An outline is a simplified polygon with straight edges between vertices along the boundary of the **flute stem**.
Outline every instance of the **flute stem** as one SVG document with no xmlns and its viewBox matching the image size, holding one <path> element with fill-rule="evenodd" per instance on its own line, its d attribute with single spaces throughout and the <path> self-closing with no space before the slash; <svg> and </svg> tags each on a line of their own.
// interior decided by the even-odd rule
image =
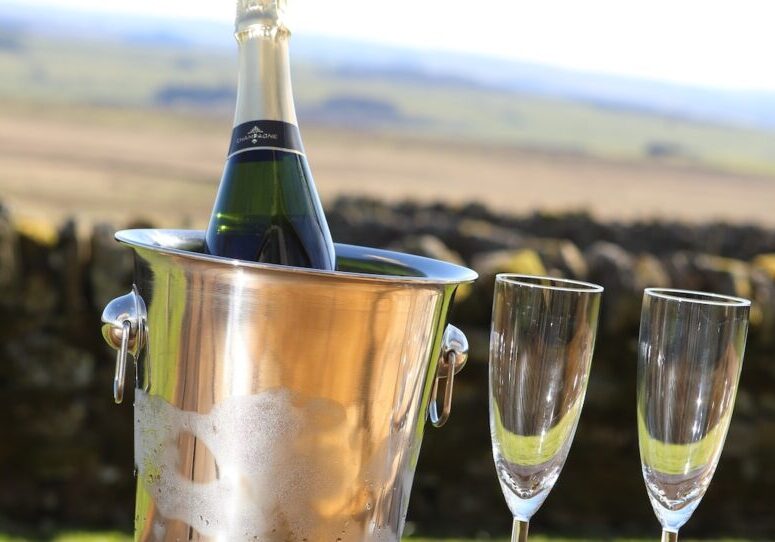
<svg viewBox="0 0 775 542">
<path fill-rule="evenodd" d="M 529 522 L 520 520 L 514 517 L 513 524 L 511 542 L 527 542 L 528 534 Z"/>
<path fill-rule="evenodd" d="M 662 533 L 661 542 L 678 542 L 678 533 L 677 531 L 673 531 L 665 530 L 663 529 Z"/>
</svg>

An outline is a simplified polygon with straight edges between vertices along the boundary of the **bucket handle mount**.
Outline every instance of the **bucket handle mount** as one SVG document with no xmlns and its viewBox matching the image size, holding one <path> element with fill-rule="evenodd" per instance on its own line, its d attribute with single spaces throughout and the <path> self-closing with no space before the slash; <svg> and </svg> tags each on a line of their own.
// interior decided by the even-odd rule
<svg viewBox="0 0 775 542">
<path fill-rule="evenodd" d="M 113 386 L 114 401 L 119 404 L 123 401 L 126 376 L 126 366 L 129 353 L 136 359 L 145 344 L 146 326 L 146 311 L 145 304 L 134 286 L 129 293 L 112 300 L 105 308 L 102 315 L 102 335 L 108 345 L 117 350 L 116 362 Z"/>
<path fill-rule="evenodd" d="M 469 348 L 467 339 L 463 332 L 452 325 L 447 325 L 442 339 L 441 354 L 437 367 L 432 390 L 429 411 L 430 420 L 434 427 L 442 427 L 448 420 L 451 410 L 452 395 L 455 375 L 462 370 L 467 361 Z M 445 381 L 440 414 L 439 412 L 437 402 L 441 379 Z"/>
</svg>

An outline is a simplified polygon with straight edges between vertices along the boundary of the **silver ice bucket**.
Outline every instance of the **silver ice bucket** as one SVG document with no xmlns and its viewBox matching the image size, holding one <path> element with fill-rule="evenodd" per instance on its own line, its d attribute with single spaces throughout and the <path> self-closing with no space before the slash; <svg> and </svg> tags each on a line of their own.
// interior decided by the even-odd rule
<svg viewBox="0 0 775 542">
<path fill-rule="evenodd" d="M 329 542 L 396 541 L 401 535 L 426 417 L 437 426 L 443 424 L 449 413 L 454 376 L 467 358 L 467 341 L 460 331 L 445 322 L 456 287 L 477 277 L 474 271 L 444 262 L 393 252 L 338 244 L 338 271 L 329 272 L 241 262 L 202 254 L 203 234 L 197 231 L 134 230 L 117 233 L 117 240 L 135 250 L 135 285 L 130 293 L 109 303 L 103 315 L 103 336 L 118 352 L 114 390 L 116 401 L 122 400 L 127 358 L 135 359 L 135 459 L 137 470 L 135 539 L 143 541 L 195 541 Z"/>
</svg>

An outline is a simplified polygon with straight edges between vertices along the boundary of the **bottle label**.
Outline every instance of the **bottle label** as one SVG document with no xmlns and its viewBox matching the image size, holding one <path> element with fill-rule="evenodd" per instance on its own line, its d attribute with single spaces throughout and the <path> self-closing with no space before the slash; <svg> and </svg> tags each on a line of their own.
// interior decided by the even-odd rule
<svg viewBox="0 0 775 542">
<path fill-rule="evenodd" d="M 235 127 L 233 131 L 228 157 L 230 158 L 236 154 L 252 150 L 273 149 L 303 154 L 304 152 L 298 127 L 292 124 L 280 121 L 268 120 L 259 120 L 241 124 Z"/>
</svg>

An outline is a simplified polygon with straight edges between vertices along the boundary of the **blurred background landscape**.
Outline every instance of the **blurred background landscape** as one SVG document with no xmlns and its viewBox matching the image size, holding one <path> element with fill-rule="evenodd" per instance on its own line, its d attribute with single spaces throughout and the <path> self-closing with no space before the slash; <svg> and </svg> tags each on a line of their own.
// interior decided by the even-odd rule
<svg viewBox="0 0 775 542">
<path fill-rule="evenodd" d="M 403 41 L 385 3 L 374 3 L 372 19 L 384 16 L 392 40 L 315 27 L 308 16 L 292 39 L 295 97 L 306 148 L 335 240 L 398 249 L 467 264 L 481 273 L 477 285 L 461 292 L 451 321 L 462 326 L 472 343 L 472 360 L 459 380 L 451 423 L 441 431 L 427 431 L 410 507 L 409 530 L 422 535 L 486 537 L 505 535 L 511 523 L 491 463 L 486 407 L 487 334 L 493 275 L 500 271 L 554 274 L 600 282 L 607 288 L 589 394 L 574 447 L 557 487 L 535 519 L 535 531 L 556 535 L 604 538 L 653 535 L 657 528 L 639 471 L 634 412 L 635 344 L 642 288 L 648 285 L 706 289 L 754 298 L 752 332 L 735 415 L 718 474 L 685 533 L 700 537 L 740 537 L 775 540 L 775 390 L 775 212 L 775 84 L 744 81 L 743 75 L 770 69 L 757 60 L 773 43 L 760 32 L 769 12 L 754 1 L 720 10 L 694 1 L 695 11 L 657 1 L 646 14 L 634 2 L 631 24 L 658 23 L 651 46 L 657 65 L 672 56 L 659 40 L 683 35 L 691 64 L 710 64 L 711 79 L 674 77 L 496 54 L 467 45 L 504 26 L 496 20 L 522 16 L 501 39 L 516 50 L 530 12 L 487 0 L 487 17 L 470 14 L 471 26 L 455 28 L 461 47 L 422 46 L 423 36 Z M 97 335 L 101 307 L 131 285 L 131 256 L 111 240 L 114 230 L 132 225 L 202 228 L 208 219 L 230 135 L 236 85 L 236 49 L 232 37 L 232 2 L 222 2 L 217 16 L 176 16 L 177 1 L 158 2 L 160 9 L 110 10 L 96 2 L 3 1 L 0 5 L 0 335 L 0 405 L 6 418 L 0 445 L 0 531 L 42 536 L 65 528 L 131 530 L 133 498 L 131 406 L 111 404 L 112 356 Z M 583 38 L 627 51 L 627 27 L 609 41 L 592 33 L 608 26 L 590 20 L 616 16 L 591 2 L 577 26 L 590 25 Z M 438 21 L 428 21 L 427 40 L 442 31 L 445 13 L 464 9 L 463 2 L 434 3 Z M 571 17 L 546 31 L 574 48 Z M 327 2 L 342 19 L 351 7 L 366 25 L 367 8 Z M 298 11 L 319 9 L 300 1 Z"/>
</svg>

